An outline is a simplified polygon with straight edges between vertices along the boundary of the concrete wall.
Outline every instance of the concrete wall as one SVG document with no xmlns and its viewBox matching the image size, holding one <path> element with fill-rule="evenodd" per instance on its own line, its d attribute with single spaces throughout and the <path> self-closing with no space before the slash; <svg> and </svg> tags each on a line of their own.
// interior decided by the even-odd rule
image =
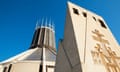
<svg viewBox="0 0 120 72">
<path fill-rule="evenodd" d="M 64 34 L 64 38 L 62 44 L 62 48 L 61 46 L 58 48 L 60 48 L 58 51 L 57 61 L 55 62 L 60 62 L 62 64 L 56 63 L 56 72 L 59 72 L 59 68 L 61 65 L 63 66 L 67 64 L 68 65 L 70 65 L 70 69 L 66 67 L 67 68 L 61 68 L 64 72 L 68 72 L 69 70 L 73 72 L 120 72 L 120 51 L 119 46 L 117 42 L 111 32 L 107 25 L 101 16 L 96 15 L 96 14 L 89 11 L 76 5 L 69 2 L 68 3 L 68 8 L 67 13 L 65 30 Z M 68 63 L 64 63 L 64 61 L 61 61 L 63 60 L 68 61 Z M 64 50 L 65 53 L 63 54 L 62 55 L 63 51 Z M 64 49 L 62 51 L 61 48 Z M 59 60 L 61 58 L 62 60 Z M 58 57 L 60 56 L 60 58 Z"/>
</svg>

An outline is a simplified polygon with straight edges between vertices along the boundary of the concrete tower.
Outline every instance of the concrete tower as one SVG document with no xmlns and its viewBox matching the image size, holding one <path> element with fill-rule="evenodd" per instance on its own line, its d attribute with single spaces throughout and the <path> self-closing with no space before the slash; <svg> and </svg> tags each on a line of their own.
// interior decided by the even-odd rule
<svg viewBox="0 0 120 72">
<path fill-rule="evenodd" d="M 59 47 L 56 60 L 56 65 L 55 72 L 120 72 L 120 48 L 117 42 L 111 32 L 107 25 L 101 16 L 97 15 L 96 14 L 91 12 L 72 3 L 68 2 L 68 7 L 67 12 L 65 29 L 64 34 L 64 39 L 60 41 L 59 46 Z"/>
<path fill-rule="evenodd" d="M 47 24 L 47 21 L 46 23 L 42 22 L 41 26 L 37 26 L 35 31 L 31 45 L 29 49 L 28 50 L 5 61 L 0 64 L 0 72 L 54 72 L 55 63 L 56 55 L 56 50 L 55 39 L 54 32 L 55 34 L 54 29 L 52 23 Z"/>
</svg>

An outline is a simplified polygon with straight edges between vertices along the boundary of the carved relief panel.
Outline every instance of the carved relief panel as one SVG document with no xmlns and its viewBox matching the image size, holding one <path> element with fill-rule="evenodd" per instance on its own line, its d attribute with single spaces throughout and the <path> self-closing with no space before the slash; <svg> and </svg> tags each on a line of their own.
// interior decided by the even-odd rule
<svg viewBox="0 0 120 72">
<path fill-rule="evenodd" d="M 96 45 L 95 46 L 91 51 L 91 53 L 94 64 L 99 64 L 103 65 L 106 69 L 107 72 L 120 72 L 120 56 L 117 56 L 116 52 L 110 48 L 110 42 L 107 40 L 106 40 L 104 35 L 97 30 L 96 29 L 93 31 L 92 32 L 93 35 L 92 36 L 93 40 L 97 41 Z"/>
</svg>

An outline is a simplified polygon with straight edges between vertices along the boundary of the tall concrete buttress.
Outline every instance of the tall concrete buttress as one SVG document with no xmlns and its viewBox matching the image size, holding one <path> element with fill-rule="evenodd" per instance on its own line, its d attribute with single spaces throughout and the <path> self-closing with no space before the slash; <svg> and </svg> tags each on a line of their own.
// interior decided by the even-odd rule
<svg viewBox="0 0 120 72">
<path fill-rule="evenodd" d="M 63 40 L 60 40 L 59 45 L 56 61 L 56 65 L 55 72 L 120 72 L 120 48 L 117 42 L 111 32 L 107 25 L 101 16 L 97 15 L 96 14 L 89 11 L 81 7 L 70 2 L 68 2 L 67 14 L 66 19 L 66 23 L 65 27 L 64 36 Z"/>
<path fill-rule="evenodd" d="M 56 57 L 56 52 L 55 37 L 54 32 L 55 34 L 53 26 L 50 24 L 49 23 L 49 27 L 47 23 L 47 25 L 41 26 L 37 26 L 37 27 L 34 34 L 32 42 L 30 48 L 26 51 L 7 60 L 2 62 L 0 65 L 0 72 L 54 72 L 55 63 Z"/>
</svg>

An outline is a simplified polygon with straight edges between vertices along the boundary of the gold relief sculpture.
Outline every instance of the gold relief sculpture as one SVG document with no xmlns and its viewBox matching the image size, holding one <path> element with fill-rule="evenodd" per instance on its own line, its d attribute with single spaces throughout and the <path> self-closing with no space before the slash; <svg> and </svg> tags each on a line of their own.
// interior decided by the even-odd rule
<svg viewBox="0 0 120 72">
<path fill-rule="evenodd" d="M 104 35 L 102 34 L 97 30 L 91 32 L 95 35 L 92 36 L 94 40 L 98 41 L 100 43 L 96 43 L 96 47 L 95 45 L 94 50 L 91 51 L 92 56 L 93 60 L 94 63 L 97 64 L 103 64 L 105 67 L 107 71 L 108 72 L 120 72 L 120 57 L 117 56 L 115 52 L 116 51 L 114 51 L 109 47 L 106 46 L 111 44 L 108 42 L 108 40 L 103 39 Z"/>
<path fill-rule="evenodd" d="M 91 52 L 93 59 L 94 63 L 96 64 L 100 64 L 101 62 L 99 55 L 99 53 L 94 51 L 91 51 Z"/>
<path fill-rule="evenodd" d="M 95 29 L 96 30 L 91 32 L 96 35 L 98 36 L 92 36 L 94 40 L 101 42 L 105 44 L 108 44 L 109 46 L 109 44 L 108 40 L 102 39 L 104 38 L 101 38 L 105 36 L 99 32 L 99 31 Z"/>
</svg>

